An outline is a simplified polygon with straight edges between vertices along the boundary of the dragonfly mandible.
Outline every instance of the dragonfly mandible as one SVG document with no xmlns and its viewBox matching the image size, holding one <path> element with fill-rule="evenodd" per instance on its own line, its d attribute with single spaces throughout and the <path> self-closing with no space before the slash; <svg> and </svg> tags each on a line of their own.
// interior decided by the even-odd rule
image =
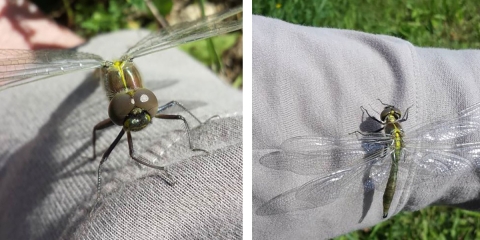
<svg viewBox="0 0 480 240">
<path fill-rule="evenodd" d="M 275 197 L 264 204 L 256 211 L 256 215 L 270 215 L 317 208 L 331 203 L 340 198 L 347 197 L 352 197 L 374 191 L 383 192 L 383 218 L 387 217 L 394 194 L 401 192 L 403 188 L 396 188 L 399 167 L 414 176 L 410 186 L 422 184 L 429 181 L 435 181 L 441 178 L 459 176 L 464 173 L 476 170 L 476 156 L 469 153 L 476 153 L 480 146 L 480 142 L 466 142 L 461 139 L 479 132 L 480 128 L 480 102 L 452 116 L 447 116 L 435 122 L 421 124 L 404 133 L 399 123 L 406 121 L 408 110 L 403 118 L 400 109 L 386 103 L 380 119 L 373 118 L 384 126 L 376 132 L 356 132 L 342 138 L 335 138 L 312 136 L 301 136 L 288 139 L 281 144 L 281 150 L 267 154 L 260 159 L 261 164 L 272 169 L 289 171 L 303 175 L 319 175 L 321 176 Z M 362 111 L 372 118 L 368 112 L 362 106 Z"/>
<path fill-rule="evenodd" d="M 107 98 L 110 102 L 108 112 L 109 118 L 102 121 L 93 127 L 92 141 L 93 147 L 93 160 L 96 155 L 95 144 L 97 131 L 116 125 L 121 126 L 121 131 L 103 155 L 97 170 L 97 192 L 100 192 L 101 180 L 101 167 L 126 132 L 130 158 L 141 164 L 164 171 L 164 167 L 151 164 L 143 160 L 135 154 L 131 132 L 142 130 L 150 124 L 153 118 L 179 120 L 183 122 L 186 130 L 189 147 L 195 151 L 206 151 L 201 149 L 197 149 L 192 145 L 190 137 L 190 128 L 185 118 L 180 115 L 163 114 L 164 111 L 174 106 L 178 106 L 200 123 L 198 119 L 181 104 L 175 100 L 159 107 L 155 94 L 143 86 L 141 75 L 134 64 L 133 59 L 180 45 L 186 43 L 204 39 L 242 29 L 242 19 L 230 19 L 242 12 L 242 7 L 237 7 L 218 14 L 211 15 L 196 21 L 182 23 L 153 32 L 134 45 L 118 60 L 108 61 L 95 54 L 79 52 L 72 50 L 34 50 L 0 49 L 0 90 L 40 80 L 81 70 L 96 69 L 100 71 L 100 79 L 103 84 Z"/>
</svg>

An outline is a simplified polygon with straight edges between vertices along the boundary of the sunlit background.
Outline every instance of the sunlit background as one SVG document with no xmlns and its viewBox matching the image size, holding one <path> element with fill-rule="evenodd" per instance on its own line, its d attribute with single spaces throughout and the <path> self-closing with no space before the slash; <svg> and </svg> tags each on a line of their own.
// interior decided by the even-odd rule
<svg viewBox="0 0 480 240">
<path fill-rule="evenodd" d="M 376 0 L 320 0 L 316 1 L 280 0 L 259 0 L 252 2 L 254 14 L 281 19 L 288 22 L 302 25 L 356 30 L 371 33 L 388 35 L 404 39 L 417 46 L 457 49 L 480 48 L 480 5 L 478 1 L 469 1 L 443 0 L 439 1 L 429 0 L 380 1 Z M 476 212 L 466 211 L 454 208 L 438 206 L 440 207 L 431 207 L 415 212 L 403 212 L 371 228 L 364 229 L 341 236 L 336 239 L 480 239 L 480 214 Z"/>
<path fill-rule="evenodd" d="M 79 35 L 87 39 L 102 33 L 106 33 L 122 29 L 135 29 L 144 28 L 154 31 L 167 25 L 173 25 L 180 22 L 195 20 L 201 18 L 203 12 L 206 16 L 231 8 L 242 5 L 242 0 L 193 1 L 177 0 L 77 0 L 32 0 L 46 16 L 54 20 L 59 24 L 67 27 Z M 179 48 L 188 53 L 217 73 L 220 78 L 237 88 L 242 88 L 243 53 L 242 31 L 235 32 L 212 38 L 211 41 L 206 40 L 185 44 Z"/>
</svg>

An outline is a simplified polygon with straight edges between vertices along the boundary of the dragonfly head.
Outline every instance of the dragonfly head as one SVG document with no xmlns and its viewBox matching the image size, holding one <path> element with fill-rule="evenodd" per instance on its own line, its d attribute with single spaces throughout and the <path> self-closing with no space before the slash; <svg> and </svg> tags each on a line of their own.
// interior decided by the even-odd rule
<svg viewBox="0 0 480 240">
<path fill-rule="evenodd" d="M 151 124 L 151 115 L 147 112 L 139 108 L 134 108 L 126 118 L 123 125 L 124 129 L 132 131 L 137 131 L 141 130 L 146 127 L 150 122 Z"/>
<path fill-rule="evenodd" d="M 132 131 L 138 131 L 146 127 L 151 122 L 152 116 L 155 116 L 158 106 L 158 102 L 156 96 L 150 90 L 141 88 L 143 89 L 137 89 L 122 93 L 117 93 L 110 102 L 109 109 L 109 116 L 113 123 L 124 127 L 124 129 Z"/>
<path fill-rule="evenodd" d="M 381 111 L 380 117 L 382 121 L 386 121 L 387 117 L 392 116 L 393 116 L 394 119 L 397 120 L 401 118 L 401 111 L 397 108 L 393 106 L 389 105 L 387 105 L 382 112 Z"/>
</svg>

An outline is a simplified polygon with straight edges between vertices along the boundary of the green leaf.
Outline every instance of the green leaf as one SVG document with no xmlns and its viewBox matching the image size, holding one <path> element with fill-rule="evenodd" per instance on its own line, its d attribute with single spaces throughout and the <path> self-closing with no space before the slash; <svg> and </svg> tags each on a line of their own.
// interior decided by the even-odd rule
<svg viewBox="0 0 480 240">
<path fill-rule="evenodd" d="M 173 7 L 173 1 L 171 0 L 152 0 L 152 2 L 161 14 L 164 16 L 170 13 Z"/>
</svg>

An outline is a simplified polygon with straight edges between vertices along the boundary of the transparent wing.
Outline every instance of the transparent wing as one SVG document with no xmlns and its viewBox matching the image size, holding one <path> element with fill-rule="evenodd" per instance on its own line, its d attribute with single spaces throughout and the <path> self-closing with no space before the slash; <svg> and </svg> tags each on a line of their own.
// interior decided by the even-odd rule
<svg viewBox="0 0 480 240">
<path fill-rule="evenodd" d="M 411 128 L 411 131 L 406 131 L 405 141 L 411 142 L 415 145 L 421 146 L 422 142 L 424 146 L 426 145 L 434 147 L 437 143 L 450 141 L 471 134 L 480 130 L 480 103 L 478 103 L 452 116 L 446 116 L 437 121 L 419 125 Z"/>
<path fill-rule="evenodd" d="M 242 20 L 236 20 L 222 21 L 243 11 L 241 6 L 222 13 L 212 15 L 196 21 L 182 23 L 162 29 L 147 36 L 127 51 L 123 58 L 124 59 L 130 59 L 177 46 L 186 43 L 208 38 L 230 32 L 241 29 L 242 27 Z"/>
<path fill-rule="evenodd" d="M 378 149 L 390 146 L 392 138 L 379 133 L 365 133 L 359 140 L 350 138 L 337 139 L 314 137 L 300 137 L 289 139 L 282 144 L 282 151 L 277 152 L 267 155 L 260 160 L 263 165 L 280 170 L 287 170 L 301 174 L 332 174 L 311 181 L 299 187 L 286 192 L 272 199 L 257 210 L 257 215 L 265 215 L 278 214 L 293 211 L 311 209 L 328 204 L 339 198 L 357 195 L 376 189 L 383 193 L 391 162 L 390 158 L 391 150 L 387 153 Z M 407 133 L 404 141 L 405 147 L 402 151 L 404 156 L 400 161 L 400 168 L 409 168 L 413 166 L 415 179 L 409 187 L 417 187 L 432 181 L 439 182 L 451 181 L 452 177 L 475 171 L 475 163 L 480 162 L 480 143 L 459 143 L 461 138 L 478 131 L 480 127 L 480 104 L 475 104 L 452 117 L 448 117 L 432 123 L 424 124 L 414 127 L 412 131 Z M 396 191 L 403 191 L 398 187 Z"/>
<path fill-rule="evenodd" d="M 392 142 L 391 137 L 386 137 L 382 134 L 371 134 L 358 138 L 354 135 L 350 135 L 344 138 L 339 139 L 310 136 L 305 136 L 290 138 L 283 142 L 281 146 L 282 151 L 277 151 L 263 156 L 260 160 L 261 164 L 272 169 L 292 171 L 298 174 L 309 175 L 327 175 L 333 172 L 344 170 L 348 170 L 359 165 L 364 165 L 380 156 L 385 154 L 384 148 Z"/>
<path fill-rule="evenodd" d="M 255 211 L 257 215 L 271 215 L 285 213 L 294 211 L 311 209 L 329 204 L 340 198 L 346 198 L 366 194 L 376 189 L 384 192 L 386 180 L 387 179 L 391 163 L 390 158 L 390 154 L 380 155 L 366 159 L 366 163 L 350 168 L 338 171 L 327 176 L 315 179 L 299 187 L 293 189 L 281 194 L 270 200 Z"/>
<path fill-rule="evenodd" d="M 474 171 L 476 167 L 475 163 L 477 158 L 476 154 L 471 154 L 480 147 L 480 142 L 473 142 L 465 143 L 466 140 L 462 138 L 480 131 L 480 102 L 452 116 L 443 117 L 441 120 L 413 127 L 411 131 L 406 131 L 404 140 L 405 144 L 405 149 L 409 152 L 406 154 L 412 154 L 416 170 L 415 174 L 420 181 L 425 181 L 437 179 L 444 177 L 459 175 L 463 174 L 468 171 Z"/>
<path fill-rule="evenodd" d="M 480 143 L 470 144 L 457 144 L 456 147 L 449 151 L 437 149 L 431 149 L 425 148 L 420 151 L 418 150 L 412 153 L 412 161 L 415 179 L 411 185 L 417 185 L 435 181 L 438 182 L 447 179 L 454 179 L 455 176 L 461 176 L 467 174 L 473 174 L 475 170 L 475 162 L 472 158 L 472 154 L 471 151 L 475 151 L 476 149 L 480 149 Z"/>
<path fill-rule="evenodd" d="M 103 64 L 103 59 L 95 54 L 85 53 L 68 50 L 27 50 L 5 49 L 0 49 L 0 90 L 19 85 L 51 77 L 85 69 L 97 68 Z"/>
<path fill-rule="evenodd" d="M 375 190 L 384 193 L 391 165 L 391 156 L 392 150 L 381 154 L 373 155 L 366 158 L 363 164 L 357 164 L 357 166 L 343 169 L 326 176 L 315 179 L 299 187 L 293 189 L 281 194 L 270 200 L 255 211 L 257 215 L 269 215 L 280 214 L 294 211 L 311 209 L 327 205 L 340 198 L 350 198 L 354 196 L 361 196 Z M 451 182 L 453 176 L 459 176 L 473 170 L 471 161 L 457 154 L 448 152 L 441 152 L 426 149 L 423 151 L 411 153 L 403 149 L 401 154 L 407 157 L 399 161 L 399 177 L 402 170 L 409 170 L 412 164 L 415 168 L 414 180 L 410 184 L 399 188 L 399 181 L 397 184 L 396 194 L 406 189 L 404 188 L 431 186 L 429 183 L 434 182 L 437 184 Z M 464 148 L 474 152 L 478 154 L 480 145 L 474 145 L 468 144 Z"/>
</svg>

